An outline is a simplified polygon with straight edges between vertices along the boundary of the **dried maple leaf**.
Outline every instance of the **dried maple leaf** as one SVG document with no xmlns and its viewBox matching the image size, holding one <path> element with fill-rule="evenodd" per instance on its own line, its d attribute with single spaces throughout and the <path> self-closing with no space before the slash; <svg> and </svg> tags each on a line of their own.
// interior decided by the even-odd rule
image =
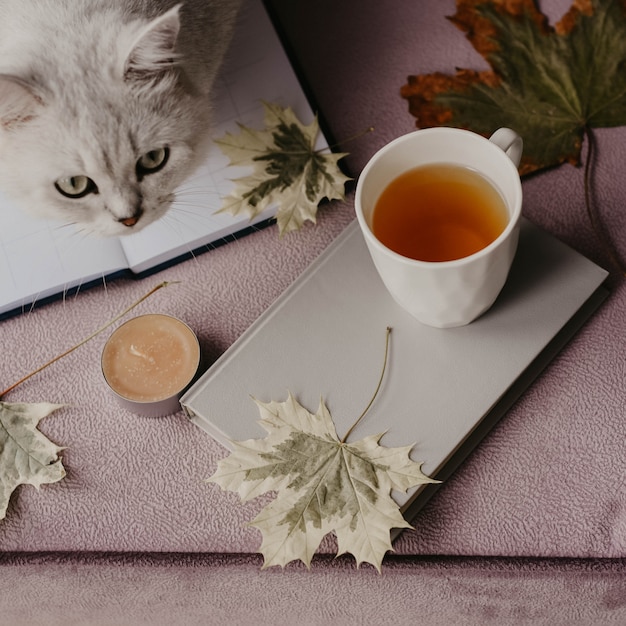
<svg viewBox="0 0 626 626">
<path fill-rule="evenodd" d="M 41 484 L 59 481 L 65 476 L 65 470 L 57 453 L 62 450 L 46 438 L 36 427 L 41 419 L 62 406 L 48 403 L 7 403 L 0 401 L 0 521 L 5 517 L 10 496 L 18 485 L 28 483 L 38 488 Z M 163 281 L 112 319 L 77 344 L 27 374 L 0 393 L 0 398 L 40 372 L 76 350 L 108 328 L 157 291 L 172 283 Z"/>
<path fill-rule="evenodd" d="M 449 19 L 463 31 L 476 50 L 486 59 L 492 69 L 485 71 L 458 69 L 455 75 L 440 73 L 410 76 L 400 94 L 409 101 L 409 110 L 417 119 L 417 127 L 444 125 L 462 127 L 487 135 L 503 125 L 513 128 L 524 138 L 524 154 L 520 167 L 521 174 L 566 162 L 579 165 L 583 138 L 590 128 L 619 126 L 626 122 L 626 10 L 626 0 L 576 0 L 563 19 L 552 28 L 533 0 L 457 0 L 457 13 Z"/>
<path fill-rule="evenodd" d="M 234 191 L 224 199 L 220 212 L 228 212 L 235 215 L 244 213 L 253 218 L 273 203 L 278 206 L 276 217 L 280 234 L 299 229 L 307 219 L 315 223 L 318 206 L 322 199 L 343 199 L 345 195 L 344 185 L 349 179 L 340 170 L 337 163 L 345 154 L 318 151 L 315 146 L 319 132 L 317 117 L 308 127 L 302 124 L 291 109 L 264 103 L 266 129 L 255 130 L 239 124 L 240 134 L 228 133 L 216 142 L 230 160 L 230 164 L 252 166 L 253 170 L 250 175 L 236 179 Z"/>
<path fill-rule="evenodd" d="M 218 464 L 217 471 L 208 480 L 237 493 L 245 501 L 269 491 L 277 491 L 276 498 L 262 510 L 250 524 L 261 531 L 263 538 L 260 550 L 264 557 L 264 567 L 284 565 L 297 558 L 309 566 L 313 554 L 326 534 L 334 530 L 338 541 L 338 554 L 352 553 L 358 564 L 362 562 L 372 563 L 380 572 L 383 556 L 391 548 L 390 529 L 409 527 L 390 495 L 392 487 L 404 491 L 418 485 L 437 482 L 422 473 L 420 465 L 409 458 L 410 447 L 388 448 L 379 445 L 382 434 L 371 436 L 350 444 L 339 440 L 331 415 L 322 401 L 316 414 L 312 414 L 289 395 L 285 402 L 257 403 L 261 417 L 260 423 L 268 433 L 265 439 L 233 442 L 233 452 Z"/>
<path fill-rule="evenodd" d="M 41 419 L 60 407 L 60 405 L 45 403 L 10 403 L 0 402 L 0 520 L 5 517 L 10 496 L 19 484 L 30 484 L 38 488 L 43 484 L 57 482 L 65 476 L 65 470 L 58 455 L 62 449 L 47 439 L 36 427 Z"/>
</svg>

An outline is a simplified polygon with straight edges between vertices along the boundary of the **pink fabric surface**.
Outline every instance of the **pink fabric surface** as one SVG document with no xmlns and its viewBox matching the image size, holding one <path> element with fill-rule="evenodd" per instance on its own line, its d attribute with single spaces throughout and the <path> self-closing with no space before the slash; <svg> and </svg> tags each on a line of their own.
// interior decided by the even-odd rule
<svg viewBox="0 0 626 626">
<path fill-rule="evenodd" d="M 260 558 L 220 554 L 216 555 L 145 555 L 17 556 L 6 565 L 0 555 L 0 623 L 15 626 L 140 626 L 198 626 L 230 624 L 238 626 L 345 626 L 354 624 L 384 626 L 417 625 L 511 626 L 516 625 L 551 626 L 621 626 L 626 620 L 626 589 L 623 564 L 607 561 L 554 563 L 538 560 L 490 559 L 389 559 L 382 576 L 371 569 L 356 570 L 347 558 L 315 557 L 310 570 L 299 564 L 285 569 L 260 570 Z"/>
<path fill-rule="evenodd" d="M 614 271 L 610 298 L 415 520 L 417 530 L 404 532 L 395 544 L 398 554 L 499 555 L 541 557 L 626 557 L 626 506 L 624 437 L 626 325 L 626 286 Z M 99 362 L 106 332 L 6 396 L 5 401 L 50 401 L 69 405 L 41 422 L 41 430 L 65 449 L 63 456 L 68 475 L 63 481 L 37 490 L 25 485 L 16 491 L 0 528 L 0 552 L 84 551 L 210 553 L 255 553 L 261 537 L 246 525 L 262 505 L 257 501 L 241 505 L 236 497 L 204 482 L 226 451 L 181 415 L 155 419 L 138 417 L 118 408 L 105 389 Z M 4 387 L 86 336 L 162 280 L 179 281 L 143 303 L 134 313 L 163 312 L 182 318 L 197 332 L 208 364 L 221 354 L 353 219 L 352 195 L 344 203 L 331 203 L 321 210 L 318 224 L 279 240 L 275 228 L 266 229 L 140 281 L 121 279 L 0 323 L 0 386 Z M 451 0 L 394 3 L 366 0 L 356 4 L 323 0 L 294 3 L 276 0 L 299 60 L 335 137 L 348 137 L 372 125 L 376 130 L 345 146 L 351 171 L 358 172 L 376 149 L 395 136 L 412 130 L 414 123 L 398 93 L 408 74 L 482 64 L 460 32 L 443 18 L 455 11 Z M 585 215 L 582 170 L 566 166 L 524 180 L 524 215 L 607 268 L 606 256 L 595 238 Z M 623 165 L 626 160 L 626 131 L 620 128 L 599 131 L 594 195 L 612 237 L 626 258 Z M 568 3 L 545 1 L 552 17 L 558 17 Z M 323 544 L 323 552 L 333 549 L 331 538 Z"/>
</svg>

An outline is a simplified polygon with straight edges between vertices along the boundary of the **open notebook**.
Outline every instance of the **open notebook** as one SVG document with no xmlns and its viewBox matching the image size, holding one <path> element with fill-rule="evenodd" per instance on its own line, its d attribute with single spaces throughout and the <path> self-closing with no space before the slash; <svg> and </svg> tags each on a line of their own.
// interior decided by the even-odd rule
<svg viewBox="0 0 626 626">
<path fill-rule="evenodd" d="M 179 211 L 173 206 L 173 217 L 155 222 L 138 233 L 121 238 L 103 239 L 79 235 L 69 226 L 33 218 L 14 207 L 0 193 L 0 316 L 28 309 L 35 303 L 90 283 L 102 282 L 104 278 L 122 272 L 143 273 L 218 243 L 224 238 L 254 226 L 272 217 L 271 207 L 251 222 L 247 216 L 234 217 L 228 214 L 215 214 L 221 205 L 221 198 L 231 191 L 234 179 L 248 171 L 228 166 L 228 160 L 216 145 L 209 158 L 181 189 Z M 259 129 L 263 127 L 263 101 L 291 107 L 302 122 L 308 124 L 314 115 L 261 0 L 245 0 L 239 20 L 239 24 L 226 61 L 216 85 L 216 94 L 213 137 L 218 138 L 228 131 L 237 132 L 237 122 Z"/>
<path fill-rule="evenodd" d="M 519 247 L 508 281 L 493 307 L 475 322 L 461 328 L 441 329 L 424 326 L 400 308 L 388 293 L 376 271 L 359 228 L 354 222 L 279 298 L 198 381 L 180 400 L 190 420 L 228 448 L 231 441 L 265 437 L 266 433 L 258 423 L 259 411 L 251 396 L 263 402 L 286 400 L 288 391 L 311 412 L 317 411 L 321 395 L 331 413 L 341 439 L 368 403 L 377 384 L 383 357 L 386 326 L 392 327 L 388 366 L 379 395 L 348 441 L 383 432 L 383 446 L 415 445 L 411 458 L 424 462 L 424 473 L 443 481 L 451 474 L 604 299 L 607 272 L 550 235 L 523 220 Z M 408 494 L 393 494 L 409 520 L 438 487 L 428 484 Z"/>
</svg>

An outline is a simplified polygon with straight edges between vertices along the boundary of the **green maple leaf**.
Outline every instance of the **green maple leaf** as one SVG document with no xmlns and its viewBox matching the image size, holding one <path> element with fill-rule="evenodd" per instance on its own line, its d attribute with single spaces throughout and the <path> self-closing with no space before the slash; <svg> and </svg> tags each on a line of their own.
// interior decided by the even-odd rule
<svg viewBox="0 0 626 626">
<path fill-rule="evenodd" d="M 266 129 L 255 130 L 240 124 L 238 134 L 228 133 L 216 142 L 233 165 L 252 166 L 252 174 L 235 180 L 236 185 L 234 191 L 224 199 L 220 212 L 228 212 L 235 215 L 243 213 L 253 218 L 270 205 L 278 205 L 276 216 L 280 234 L 299 229 L 307 219 L 315 223 L 318 204 L 324 199 L 343 199 L 345 195 L 345 182 L 349 180 L 340 170 L 337 163 L 346 153 L 321 152 L 315 148 L 319 130 L 317 118 L 308 126 L 302 125 L 291 109 L 264 103 Z"/>
<path fill-rule="evenodd" d="M 358 563 L 369 562 L 380 571 L 384 554 L 391 549 L 390 529 L 409 527 L 390 494 L 392 488 L 404 491 L 418 485 L 437 482 L 422 474 L 421 465 L 408 458 L 411 447 L 387 448 L 379 445 L 382 434 L 371 436 L 350 444 L 339 440 L 331 415 L 322 401 L 316 414 L 312 414 L 289 395 L 285 402 L 257 403 L 261 417 L 260 423 L 268 433 L 267 438 L 233 443 L 233 452 L 218 464 L 217 471 L 208 480 L 237 493 L 244 502 L 269 491 L 276 491 L 276 498 L 264 508 L 250 524 L 261 531 L 263 538 L 260 550 L 264 557 L 264 567 L 284 565 L 297 558 L 309 566 L 313 555 L 325 534 L 334 531 L 338 541 L 338 554 L 352 553 Z"/>
<path fill-rule="evenodd" d="M 30 484 L 38 488 L 43 484 L 57 482 L 65 476 L 65 471 L 58 454 L 62 449 L 47 439 L 36 427 L 41 419 L 60 407 L 60 405 L 45 403 L 10 403 L 0 402 L 0 520 L 5 517 L 10 496 L 19 484 Z"/>
<path fill-rule="evenodd" d="M 491 71 L 458 70 L 454 75 L 439 73 L 409 77 L 400 94 L 409 101 L 409 110 L 417 119 L 417 127 L 444 125 L 463 127 L 488 136 L 501 125 L 513 128 L 523 137 L 525 149 L 519 172 L 525 173 L 566 162 L 579 165 L 583 137 L 591 128 L 620 126 L 626 122 L 626 2 L 622 0 L 577 0 L 560 22 L 552 28 L 533 0 L 457 0 L 457 13 L 449 19 L 463 30 L 475 49 L 490 63 Z"/>
</svg>

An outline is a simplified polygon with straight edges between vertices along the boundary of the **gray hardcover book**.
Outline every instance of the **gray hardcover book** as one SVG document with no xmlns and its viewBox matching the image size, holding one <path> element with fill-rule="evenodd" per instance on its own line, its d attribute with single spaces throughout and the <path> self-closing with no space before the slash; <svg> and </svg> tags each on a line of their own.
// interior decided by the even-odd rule
<svg viewBox="0 0 626 626">
<path fill-rule="evenodd" d="M 322 397 L 332 415 L 341 439 L 371 399 L 380 375 L 384 355 L 386 327 L 391 327 L 389 359 L 383 384 L 372 407 L 350 436 L 352 442 L 370 434 L 385 433 L 380 443 L 391 447 L 413 444 L 412 459 L 424 462 L 423 472 L 444 481 L 493 426 L 606 297 L 605 280 L 607 272 L 550 235 L 523 220 L 518 251 L 508 281 L 492 309 L 468 326 L 442 330 L 421 325 L 392 300 L 377 274 L 358 226 L 354 222 L 273 304 L 196 383 L 180 401 L 190 419 L 229 449 L 230 441 L 264 437 L 266 433 L 258 424 L 259 414 L 252 397 L 264 402 L 285 400 L 289 391 L 310 411 L 315 413 Z M 438 487 L 428 484 L 409 493 L 392 494 L 409 521 Z"/>
</svg>

